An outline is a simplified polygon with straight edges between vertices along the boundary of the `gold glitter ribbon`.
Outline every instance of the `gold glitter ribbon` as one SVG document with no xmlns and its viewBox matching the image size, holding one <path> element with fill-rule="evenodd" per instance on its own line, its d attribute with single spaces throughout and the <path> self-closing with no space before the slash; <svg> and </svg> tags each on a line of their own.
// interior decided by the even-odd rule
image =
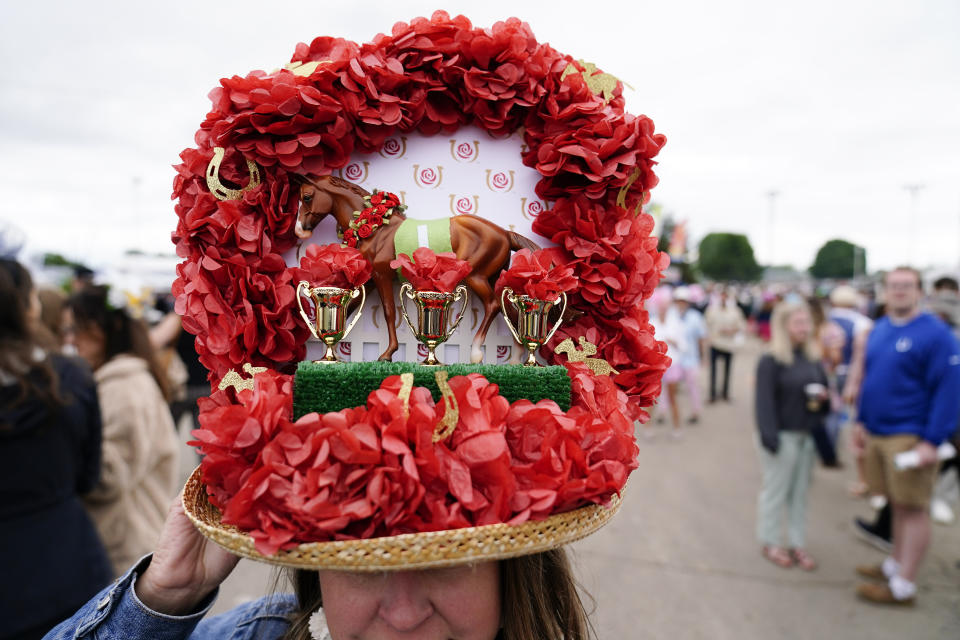
<svg viewBox="0 0 960 640">
<path fill-rule="evenodd" d="M 400 375 L 402 385 L 400 390 L 398 393 L 398 398 L 403 402 L 404 416 L 405 418 L 409 418 L 409 405 L 411 393 L 414 385 L 414 374 L 408 372 Z"/>
<path fill-rule="evenodd" d="M 616 206 L 626 209 L 626 196 L 631 186 L 640 177 L 640 168 L 636 167 L 624 185 L 619 192 L 616 201 Z M 644 198 L 645 192 L 641 191 L 640 197 L 634 211 L 635 216 L 640 214 Z"/>
<path fill-rule="evenodd" d="M 434 431 L 432 439 L 434 444 L 447 438 L 452 434 L 456 427 L 459 419 L 459 409 L 456 398 L 451 389 L 448 383 L 447 371 L 439 371 L 435 373 L 435 378 L 439 389 L 445 402 L 445 412 L 443 417 Z"/>
</svg>

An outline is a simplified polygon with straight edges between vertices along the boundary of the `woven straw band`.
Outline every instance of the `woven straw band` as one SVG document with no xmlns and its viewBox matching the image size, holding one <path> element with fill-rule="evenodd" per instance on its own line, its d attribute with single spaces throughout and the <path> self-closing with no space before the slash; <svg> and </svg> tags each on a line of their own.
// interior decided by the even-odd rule
<svg viewBox="0 0 960 640">
<path fill-rule="evenodd" d="M 273 564 L 295 568 L 345 570 L 360 572 L 420 569 L 502 559 L 542 552 L 583 538 L 605 525 L 619 509 L 622 499 L 615 495 L 608 506 L 591 505 L 553 516 L 541 521 L 531 521 L 515 526 L 502 524 L 356 540 L 305 543 L 271 556 L 261 555 L 255 548 L 253 538 L 233 526 L 222 524 L 220 512 L 209 503 L 198 466 L 188 479 L 183 492 L 183 503 L 186 514 L 203 535 L 234 554 Z"/>
<path fill-rule="evenodd" d="M 439 370 L 446 370 L 449 377 L 479 373 L 492 383 L 499 385 L 501 394 L 511 403 L 525 398 L 535 403 L 543 399 L 554 400 L 563 411 L 569 410 L 571 399 L 571 381 L 564 366 L 526 367 L 520 365 L 454 364 L 434 367 L 405 362 L 377 362 L 333 363 L 302 362 L 298 365 L 294 385 L 293 398 L 294 420 L 310 412 L 325 413 L 365 405 L 369 394 L 379 388 L 385 377 L 413 372 L 415 386 L 423 386 L 430 390 L 436 402 L 442 397 L 434 375 Z"/>
</svg>

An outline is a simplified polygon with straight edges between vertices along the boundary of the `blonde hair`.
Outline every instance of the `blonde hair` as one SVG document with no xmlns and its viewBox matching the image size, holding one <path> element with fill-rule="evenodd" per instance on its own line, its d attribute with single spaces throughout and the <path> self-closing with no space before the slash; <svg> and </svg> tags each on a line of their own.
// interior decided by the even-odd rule
<svg viewBox="0 0 960 640">
<path fill-rule="evenodd" d="M 809 305 L 800 300 L 795 301 L 785 301 L 776 305 L 772 313 L 771 322 L 771 338 L 769 346 L 769 352 L 777 362 L 786 365 L 792 365 L 794 361 L 794 347 L 790 338 L 787 326 L 788 319 L 796 312 L 805 312 L 812 317 Z M 804 353 L 807 359 L 812 362 L 820 359 L 821 351 L 813 329 L 803 346 Z"/>
</svg>

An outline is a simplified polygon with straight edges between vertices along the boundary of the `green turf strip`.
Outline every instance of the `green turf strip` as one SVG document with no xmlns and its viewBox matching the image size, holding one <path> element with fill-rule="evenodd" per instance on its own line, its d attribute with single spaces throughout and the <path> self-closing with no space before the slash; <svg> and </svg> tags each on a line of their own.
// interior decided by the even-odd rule
<svg viewBox="0 0 960 640">
<path fill-rule="evenodd" d="M 370 392 L 378 388 L 383 380 L 390 376 L 410 372 L 414 373 L 414 385 L 429 388 L 435 401 L 439 401 L 441 397 L 434 375 L 438 370 L 446 370 L 450 378 L 473 373 L 480 373 L 490 382 L 499 385 L 501 394 L 511 402 L 524 399 L 536 402 L 542 399 L 553 399 L 565 412 L 570 406 L 571 383 L 566 368 L 561 366 L 539 367 L 526 367 L 519 365 L 453 364 L 440 367 L 429 367 L 407 362 L 366 362 L 322 364 L 306 361 L 299 363 L 294 382 L 294 419 L 311 412 L 324 413 L 364 405 Z"/>
</svg>

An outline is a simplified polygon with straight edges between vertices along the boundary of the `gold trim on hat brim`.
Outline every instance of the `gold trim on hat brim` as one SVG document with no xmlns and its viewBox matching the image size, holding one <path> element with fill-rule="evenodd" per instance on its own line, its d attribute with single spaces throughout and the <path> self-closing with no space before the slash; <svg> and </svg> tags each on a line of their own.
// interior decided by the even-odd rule
<svg viewBox="0 0 960 640">
<path fill-rule="evenodd" d="M 233 526 L 221 523 L 221 515 L 218 509 L 209 503 L 199 465 L 188 479 L 183 491 L 183 506 L 187 515 L 202 534 L 231 553 L 259 561 L 292 568 L 359 571 L 374 571 L 424 569 L 503 559 L 541 552 L 579 540 L 596 531 L 607 523 L 620 508 L 621 496 L 614 495 L 608 506 L 591 505 L 536 521 L 529 521 L 519 525 L 498 524 L 441 531 L 405 534 L 367 539 L 306 543 L 266 556 L 257 551 L 252 537 Z"/>
</svg>

